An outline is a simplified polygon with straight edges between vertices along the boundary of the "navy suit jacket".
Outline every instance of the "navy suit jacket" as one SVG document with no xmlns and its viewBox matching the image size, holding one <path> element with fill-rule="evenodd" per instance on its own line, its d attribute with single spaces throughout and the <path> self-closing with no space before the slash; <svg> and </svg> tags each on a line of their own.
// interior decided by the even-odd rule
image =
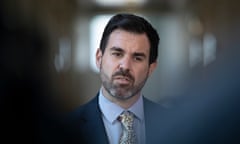
<svg viewBox="0 0 240 144">
<path fill-rule="evenodd" d="M 100 109 L 98 103 L 98 95 L 89 102 L 82 106 L 78 108 L 67 117 L 67 130 L 69 141 L 68 139 L 69 143 L 73 143 L 94 144 L 107 144 L 109 143 L 102 118 Z M 158 135 L 158 128 L 160 121 L 164 112 L 164 108 L 157 104 L 149 100 L 144 97 L 143 99 L 144 105 L 145 120 L 146 134 L 146 143 L 149 144 L 157 143 Z"/>
</svg>

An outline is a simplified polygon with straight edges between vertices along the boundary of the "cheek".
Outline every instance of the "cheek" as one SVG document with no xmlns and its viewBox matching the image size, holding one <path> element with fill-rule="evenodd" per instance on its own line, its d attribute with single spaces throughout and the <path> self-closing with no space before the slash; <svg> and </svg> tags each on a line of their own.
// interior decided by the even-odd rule
<svg viewBox="0 0 240 144">
<path fill-rule="evenodd" d="M 141 79 L 146 79 L 144 78 L 148 77 L 148 70 L 145 70 L 141 72 L 140 75 Z"/>
<path fill-rule="evenodd" d="M 147 66 L 146 68 L 139 68 L 137 72 L 136 70 L 135 76 L 134 76 L 136 80 L 141 81 L 144 79 L 146 79 L 146 77 L 148 77 L 149 70 Z"/>
<path fill-rule="evenodd" d="M 108 61 L 103 60 L 101 66 L 102 71 L 107 75 L 110 77 L 110 75 L 111 77 L 114 71 L 115 65 L 111 60 L 106 60 Z"/>
</svg>

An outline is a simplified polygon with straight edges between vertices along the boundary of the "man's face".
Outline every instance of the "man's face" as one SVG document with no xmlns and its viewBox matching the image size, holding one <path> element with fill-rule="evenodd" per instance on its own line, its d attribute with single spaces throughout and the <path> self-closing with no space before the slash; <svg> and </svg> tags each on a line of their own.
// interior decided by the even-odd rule
<svg viewBox="0 0 240 144">
<path fill-rule="evenodd" d="M 149 41 L 146 34 L 138 34 L 132 33 L 122 30 L 117 29 L 111 33 L 104 54 L 102 52 L 99 48 L 96 55 L 96 62 L 99 69 L 103 87 L 103 91 L 107 97 L 113 97 L 117 99 L 124 100 L 128 99 L 134 96 L 139 96 L 140 92 L 146 81 L 148 77 L 156 67 L 156 63 L 149 65 L 150 45 Z"/>
</svg>

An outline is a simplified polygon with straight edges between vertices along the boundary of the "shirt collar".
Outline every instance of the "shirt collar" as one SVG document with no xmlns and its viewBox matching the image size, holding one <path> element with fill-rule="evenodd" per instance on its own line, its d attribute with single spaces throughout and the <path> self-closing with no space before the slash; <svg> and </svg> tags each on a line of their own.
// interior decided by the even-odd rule
<svg viewBox="0 0 240 144">
<path fill-rule="evenodd" d="M 102 112 L 104 116 L 110 123 L 114 123 L 117 118 L 125 109 L 107 99 L 104 95 L 103 97 L 102 88 L 99 93 L 99 105 Z M 128 109 L 127 110 L 131 111 L 140 121 L 144 121 L 144 114 L 143 105 L 143 101 L 142 94 L 139 99 Z"/>
</svg>

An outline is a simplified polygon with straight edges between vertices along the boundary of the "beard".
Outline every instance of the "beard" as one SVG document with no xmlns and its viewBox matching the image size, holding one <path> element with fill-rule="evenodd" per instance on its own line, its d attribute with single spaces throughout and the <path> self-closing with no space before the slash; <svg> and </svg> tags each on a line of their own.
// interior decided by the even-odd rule
<svg viewBox="0 0 240 144">
<path fill-rule="evenodd" d="M 134 85 L 135 79 L 129 72 L 130 71 L 121 69 L 113 74 L 111 77 L 108 77 L 102 68 L 100 70 L 100 74 L 103 86 L 105 88 L 109 95 L 117 99 L 122 100 L 127 100 L 133 97 L 140 92 L 144 85 L 147 79 L 147 74 L 144 79 L 138 83 Z M 116 77 L 120 77 L 125 78 L 130 82 L 127 84 L 121 84 L 113 81 L 116 80 Z"/>
</svg>

